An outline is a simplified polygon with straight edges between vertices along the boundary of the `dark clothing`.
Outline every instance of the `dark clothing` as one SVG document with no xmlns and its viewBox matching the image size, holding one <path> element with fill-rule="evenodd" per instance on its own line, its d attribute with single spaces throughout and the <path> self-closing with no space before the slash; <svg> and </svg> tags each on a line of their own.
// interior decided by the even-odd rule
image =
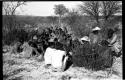
<svg viewBox="0 0 125 80">
<path fill-rule="evenodd" d="M 112 38 L 113 34 L 114 34 L 114 30 L 112 29 L 108 29 L 107 36 L 108 39 Z"/>
<path fill-rule="evenodd" d="M 107 46 L 108 48 L 109 42 L 106 40 L 102 40 L 99 44 L 102 46 Z"/>
<path fill-rule="evenodd" d="M 54 46 L 55 49 L 60 50 L 64 50 L 64 45 L 59 42 L 56 42 Z"/>
<path fill-rule="evenodd" d="M 30 41 L 27 43 L 32 47 L 37 48 L 37 46 L 36 42 Z"/>
</svg>

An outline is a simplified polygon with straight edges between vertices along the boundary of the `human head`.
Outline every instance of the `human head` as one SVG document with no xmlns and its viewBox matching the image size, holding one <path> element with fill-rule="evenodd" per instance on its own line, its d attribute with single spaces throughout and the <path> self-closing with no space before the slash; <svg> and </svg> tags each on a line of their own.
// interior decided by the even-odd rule
<svg viewBox="0 0 125 80">
<path fill-rule="evenodd" d="M 56 38 L 55 37 L 54 42 L 58 42 L 58 39 Z"/>
<path fill-rule="evenodd" d="M 113 35 L 115 31 L 111 28 L 109 28 L 108 31 L 107 35 L 109 39 L 110 38 L 113 36 Z"/>
<path fill-rule="evenodd" d="M 86 41 L 89 42 L 90 40 L 88 36 L 83 36 L 85 37 L 81 38 L 81 41 L 85 41 L 84 42 Z"/>
<path fill-rule="evenodd" d="M 92 33 L 97 34 L 98 34 L 98 33 L 101 29 L 98 27 L 96 27 L 92 29 Z"/>
</svg>

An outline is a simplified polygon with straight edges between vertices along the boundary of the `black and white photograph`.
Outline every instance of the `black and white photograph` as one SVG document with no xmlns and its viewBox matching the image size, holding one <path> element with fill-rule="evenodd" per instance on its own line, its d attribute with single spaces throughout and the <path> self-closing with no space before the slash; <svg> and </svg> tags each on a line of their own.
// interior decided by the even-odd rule
<svg viewBox="0 0 125 80">
<path fill-rule="evenodd" d="M 123 58 L 122 41 L 123 37 L 122 36 L 122 1 L 2 1 L 2 60 L 3 80 L 123 80 Z"/>
</svg>

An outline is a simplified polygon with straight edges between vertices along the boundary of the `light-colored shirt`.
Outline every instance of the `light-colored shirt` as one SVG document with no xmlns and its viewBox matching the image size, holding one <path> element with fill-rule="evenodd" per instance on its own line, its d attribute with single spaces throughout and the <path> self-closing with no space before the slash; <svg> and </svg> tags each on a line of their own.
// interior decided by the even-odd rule
<svg viewBox="0 0 125 80">
<path fill-rule="evenodd" d="M 50 64 L 55 68 L 61 68 L 63 64 L 63 57 L 65 56 L 66 52 L 64 51 L 51 48 L 47 48 L 47 49 L 44 56 L 45 62 L 45 64 Z"/>
<path fill-rule="evenodd" d="M 114 36 L 110 39 L 108 39 L 108 41 L 110 44 L 114 44 L 117 40 L 117 35 L 115 34 L 112 35 Z"/>
<path fill-rule="evenodd" d="M 61 68 L 63 64 L 63 56 L 65 56 L 66 52 L 65 51 L 57 50 L 56 50 L 54 54 L 52 56 L 52 66 L 55 68 Z"/>
</svg>

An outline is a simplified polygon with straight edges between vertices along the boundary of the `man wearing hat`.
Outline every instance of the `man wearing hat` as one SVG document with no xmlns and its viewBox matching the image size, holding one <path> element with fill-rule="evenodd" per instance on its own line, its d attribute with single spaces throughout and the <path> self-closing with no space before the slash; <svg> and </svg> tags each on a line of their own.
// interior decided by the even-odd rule
<svg viewBox="0 0 125 80">
<path fill-rule="evenodd" d="M 87 54 L 91 53 L 91 49 L 90 38 L 88 36 L 84 36 L 84 37 L 80 39 L 80 41 L 82 45 L 82 50 L 83 50 L 85 54 Z"/>
<path fill-rule="evenodd" d="M 88 36 L 84 36 L 84 37 L 80 39 L 81 44 L 84 44 L 84 42 L 90 42 L 90 40 Z"/>
<path fill-rule="evenodd" d="M 99 32 L 101 29 L 98 27 L 96 27 L 92 29 L 92 33 L 90 33 L 90 36 L 89 34 L 91 44 L 93 44 L 98 43 L 101 38 L 101 36 Z"/>
</svg>

